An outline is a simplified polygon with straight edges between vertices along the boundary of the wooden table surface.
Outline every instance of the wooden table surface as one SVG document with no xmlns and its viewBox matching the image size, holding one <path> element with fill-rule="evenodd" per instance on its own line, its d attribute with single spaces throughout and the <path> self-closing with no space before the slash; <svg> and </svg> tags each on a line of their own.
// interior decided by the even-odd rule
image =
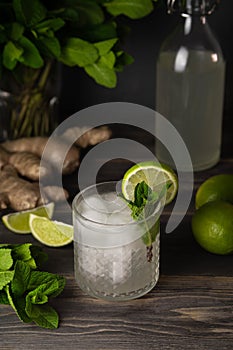
<svg viewBox="0 0 233 350">
<path fill-rule="evenodd" d="M 92 349 L 125 350 L 176 349 L 174 350 L 201 349 L 233 349 L 233 256 L 219 256 L 211 254 L 201 249 L 193 239 L 190 224 L 194 207 L 193 200 L 184 219 L 174 232 L 166 235 L 163 231 L 172 207 L 166 208 L 161 221 L 161 262 L 159 282 L 155 288 L 145 296 L 136 300 L 124 302 L 108 302 L 92 298 L 84 294 L 79 288 L 74 279 L 73 268 L 73 244 L 63 248 L 43 248 L 49 254 L 49 261 L 44 268 L 48 271 L 64 275 L 68 281 L 62 294 L 53 300 L 53 305 L 60 314 L 60 327 L 56 330 L 45 330 L 34 325 L 21 323 L 10 306 L 0 305 L 0 349 L 74 349 L 87 350 Z M 195 174 L 195 191 L 202 181 L 215 174 L 222 173 L 232 173 L 233 158 L 226 157 L 216 166 L 209 170 Z M 129 162 L 117 159 L 109 163 L 102 172 L 101 179 L 111 180 L 121 176 L 129 166 Z M 38 244 L 31 236 L 18 235 L 10 232 L 0 222 L 0 241 L 13 243 L 32 242 Z M 76 182 L 76 176 L 73 175 L 65 179 L 65 183 L 74 193 L 77 189 Z M 59 205 L 55 211 L 55 218 L 59 219 L 63 207 Z"/>
</svg>

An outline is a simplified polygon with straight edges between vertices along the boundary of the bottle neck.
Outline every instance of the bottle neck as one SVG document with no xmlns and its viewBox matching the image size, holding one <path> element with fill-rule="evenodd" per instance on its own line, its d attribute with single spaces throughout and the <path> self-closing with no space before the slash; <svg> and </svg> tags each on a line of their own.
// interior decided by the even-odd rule
<svg viewBox="0 0 233 350">
<path fill-rule="evenodd" d="M 211 14 L 215 9 L 218 4 L 219 4 L 220 0 L 167 0 L 168 8 L 168 12 L 170 13 L 175 12 L 179 12 L 183 15 L 199 16 L 203 16 Z"/>
</svg>

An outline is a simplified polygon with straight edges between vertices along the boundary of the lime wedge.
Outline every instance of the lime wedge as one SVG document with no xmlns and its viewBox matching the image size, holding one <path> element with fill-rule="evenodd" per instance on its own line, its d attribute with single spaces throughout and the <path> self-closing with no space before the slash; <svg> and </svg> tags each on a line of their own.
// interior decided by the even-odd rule
<svg viewBox="0 0 233 350">
<path fill-rule="evenodd" d="M 30 214 L 29 220 L 29 224 L 33 237 L 43 244 L 52 247 L 59 247 L 67 245 L 73 241 L 73 226 L 60 222 L 56 221 L 52 221 L 44 217 L 40 217 L 36 215 Z"/>
<path fill-rule="evenodd" d="M 137 184 L 143 181 L 145 181 L 152 189 L 154 191 L 160 192 L 165 184 L 171 184 L 167 191 L 165 204 L 169 203 L 175 198 L 178 188 L 178 181 L 177 177 L 175 173 L 171 168 L 166 165 L 151 161 L 146 162 L 138 163 L 130 168 L 125 174 L 123 178 L 122 185 L 122 192 L 126 199 L 133 200 L 134 194 L 134 190 Z"/>
<path fill-rule="evenodd" d="M 54 208 L 54 203 L 52 202 L 45 205 L 32 209 L 14 213 L 9 214 L 2 217 L 2 220 L 5 226 L 10 230 L 16 233 L 23 234 L 27 234 L 31 232 L 30 230 L 29 223 L 29 215 L 32 214 L 43 217 L 51 218 L 53 216 Z"/>
</svg>

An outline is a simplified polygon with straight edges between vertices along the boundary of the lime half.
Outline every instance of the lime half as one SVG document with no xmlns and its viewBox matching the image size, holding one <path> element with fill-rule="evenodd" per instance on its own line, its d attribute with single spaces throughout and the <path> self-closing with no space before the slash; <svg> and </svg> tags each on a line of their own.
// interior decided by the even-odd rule
<svg viewBox="0 0 233 350">
<path fill-rule="evenodd" d="M 129 200 L 134 200 L 134 190 L 137 184 L 143 181 L 145 181 L 152 189 L 154 191 L 160 192 L 165 184 L 171 184 L 167 191 L 165 204 L 169 203 L 175 198 L 178 188 L 178 181 L 177 177 L 175 173 L 171 168 L 166 165 L 151 161 L 139 163 L 130 168 L 125 174 L 123 178 L 122 185 L 122 192 L 125 198 Z"/>
<path fill-rule="evenodd" d="M 59 247 L 67 245 L 73 241 L 73 226 L 60 222 L 56 221 L 52 221 L 44 217 L 40 217 L 36 215 L 30 214 L 29 224 L 33 237 L 43 244 L 52 247 Z"/>
<path fill-rule="evenodd" d="M 30 214 L 32 214 L 43 217 L 52 218 L 54 210 L 54 203 L 52 202 L 45 205 L 32 209 L 14 213 L 9 214 L 2 217 L 2 220 L 5 226 L 10 230 L 16 233 L 23 234 L 27 234 L 31 232 L 30 230 L 29 223 L 29 218 Z"/>
</svg>

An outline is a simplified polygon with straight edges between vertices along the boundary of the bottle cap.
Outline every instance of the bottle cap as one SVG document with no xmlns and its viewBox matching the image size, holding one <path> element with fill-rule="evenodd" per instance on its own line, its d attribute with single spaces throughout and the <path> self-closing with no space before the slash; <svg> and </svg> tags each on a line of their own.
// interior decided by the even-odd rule
<svg viewBox="0 0 233 350">
<path fill-rule="evenodd" d="M 193 15 L 210 15 L 216 8 L 220 2 L 220 0 L 167 0 L 168 12 L 168 13 L 179 12 L 184 14 Z"/>
</svg>

